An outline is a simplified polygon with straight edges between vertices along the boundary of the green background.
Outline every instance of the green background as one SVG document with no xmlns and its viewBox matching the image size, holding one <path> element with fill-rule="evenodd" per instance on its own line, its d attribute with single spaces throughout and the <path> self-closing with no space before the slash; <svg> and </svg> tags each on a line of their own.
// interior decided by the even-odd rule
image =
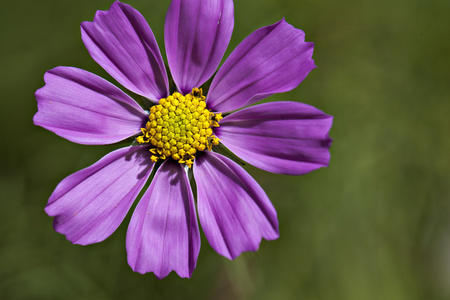
<svg viewBox="0 0 450 300">
<path fill-rule="evenodd" d="M 0 1 L 1 116 L 0 231 L 0 299 L 174 299 L 336 299 L 351 300 L 380 299 L 450 299 L 450 162 L 450 89 L 450 24 L 448 17 L 450 1 L 386 0 L 341 0 L 235 0 L 235 29 L 227 54 L 244 38 L 257 28 L 274 23 L 283 17 L 296 27 L 305 30 L 307 40 L 315 43 L 314 58 L 317 66 L 298 88 L 288 93 L 271 96 L 269 100 L 291 100 L 311 104 L 336 117 L 330 134 L 334 139 L 330 166 L 300 177 L 284 176 L 247 168 L 267 192 L 278 212 L 281 236 L 277 241 L 263 241 L 258 252 L 244 254 L 232 262 L 216 254 L 202 237 L 202 245 L 196 269 L 191 279 L 180 279 L 173 273 L 160 282 L 152 274 L 142 275 L 132 272 L 126 262 L 125 239 L 128 217 L 116 232 L 102 243 L 88 246 L 73 245 L 52 229 L 52 219 L 43 212 L 48 198 L 58 182 L 68 175 L 93 163 L 117 146 L 86 146 L 73 144 L 33 124 L 32 118 L 37 109 L 33 92 L 42 86 L 44 71 L 60 65 L 74 66 L 88 70 L 114 82 L 109 75 L 91 59 L 80 38 L 79 22 L 93 19 L 96 10 L 107 10 L 113 1 L 97 0 Z M 129 0 L 147 19 L 159 43 L 163 46 L 163 23 L 169 0 Z"/>
</svg>

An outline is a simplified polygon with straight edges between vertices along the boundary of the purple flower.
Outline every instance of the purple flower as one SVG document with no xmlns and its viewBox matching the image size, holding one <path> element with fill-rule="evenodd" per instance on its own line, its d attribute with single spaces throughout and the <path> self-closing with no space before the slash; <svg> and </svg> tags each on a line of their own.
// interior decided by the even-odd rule
<svg viewBox="0 0 450 300">
<path fill-rule="evenodd" d="M 124 87 L 148 100 L 152 105 L 147 112 L 129 96 L 107 81 L 89 72 L 71 67 L 56 67 L 45 74 L 45 86 L 36 92 L 38 109 L 33 122 L 75 143 L 96 145 L 111 144 L 132 137 L 136 142 L 131 146 L 113 151 L 94 164 L 67 177 L 58 185 L 48 201 L 45 211 L 54 218 L 54 229 L 73 243 L 84 245 L 100 242 L 110 236 L 119 226 L 154 169 L 154 178 L 137 205 L 128 228 L 126 243 L 129 264 L 134 271 L 141 273 L 152 272 L 159 278 L 166 277 L 173 269 L 180 277 L 190 277 L 195 268 L 200 247 L 200 237 L 193 194 L 188 176 L 193 175 L 197 189 L 196 201 L 199 219 L 208 242 L 221 255 L 233 260 L 244 251 L 257 251 L 262 238 L 272 240 L 279 236 L 276 211 L 262 189 L 250 175 L 236 163 L 215 151 L 220 143 L 244 161 L 264 170 L 280 174 L 299 175 L 328 165 L 331 140 L 328 135 L 333 118 L 310 106 L 295 102 L 264 103 L 239 110 L 273 94 L 289 91 L 296 87 L 315 66 L 312 59 L 313 43 L 304 42 L 304 33 L 282 20 L 272 25 L 258 29 L 240 43 L 216 74 L 205 98 L 200 88 L 216 71 L 230 40 L 234 23 L 232 0 L 172 0 L 165 22 L 165 43 L 169 67 L 178 91 L 170 94 L 166 69 L 153 33 L 141 14 L 130 6 L 116 1 L 108 11 L 98 11 L 93 22 L 81 23 L 82 39 L 93 59 Z"/>
</svg>

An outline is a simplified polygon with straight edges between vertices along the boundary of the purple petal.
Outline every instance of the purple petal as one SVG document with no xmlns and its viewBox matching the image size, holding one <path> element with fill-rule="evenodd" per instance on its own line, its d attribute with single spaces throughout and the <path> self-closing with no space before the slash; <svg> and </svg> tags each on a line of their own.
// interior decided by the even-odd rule
<svg viewBox="0 0 450 300">
<path fill-rule="evenodd" d="M 221 60 L 230 40 L 232 34 L 234 23 L 234 12 L 232 0 L 219 0 L 215 1 L 205 0 L 173 0 L 170 6 L 166 17 L 165 26 L 165 42 L 167 53 L 168 61 L 173 78 L 179 90 L 184 94 L 191 92 L 192 88 L 198 87 L 208 80 L 216 70 Z"/>
<path fill-rule="evenodd" d="M 147 147 L 136 146 L 119 149 L 108 154 L 94 164 L 67 177 L 60 182 L 51 196 L 45 210 L 48 215 L 54 217 L 54 227 L 56 231 L 66 236 L 68 240 L 76 244 L 86 245 L 103 241 L 113 233 L 121 223 L 126 215 L 135 199 L 150 175 L 153 166 Z"/>
<path fill-rule="evenodd" d="M 198 213 L 202 228 L 211 246 L 220 254 L 230 259 L 234 259 L 245 251 L 257 251 L 262 238 L 269 240 L 278 239 L 278 222 L 275 210 L 267 196 L 255 180 L 238 165 L 231 160 L 221 155 L 207 151 L 197 157 L 194 162 L 194 176 L 196 181 L 198 194 Z"/>
<path fill-rule="evenodd" d="M 168 80 L 164 64 L 154 35 L 143 16 L 131 6 L 115 1 L 108 11 L 97 11 L 93 22 L 82 22 L 81 27 L 82 39 L 92 58 L 98 63 L 114 78 L 125 87 L 131 91 L 155 101 L 168 96 Z"/>
<path fill-rule="evenodd" d="M 87 71 L 71 67 L 58 67 L 46 72 L 44 79 L 47 84 L 36 92 L 36 97 L 38 104 L 38 111 L 33 118 L 35 125 L 43 127 L 70 141 L 82 144 L 106 144 L 115 143 L 138 133 L 145 122 L 147 115 L 135 101 L 119 89 L 107 81 Z"/>
<path fill-rule="evenodd" d="M 128 256 L 128 263 L 134 271 L 141 273 L 153 272 L 159 279 L 164 278 L 173 270 L 181 277 L 190 277 L 195 268 L 200 248 L 200 237 L 192 193 L 187 176 L 182 165 L 170 159 L 164 162 L 158 170 L 150 186 L 138 204 L 132 217 L 128 228 L 126 245 Z"/>
<path fill-rule="evenodd" d="M 225 62 L 213 79 L 207 99 L 209 107 L 215 111 L 228 112 L 256 102 L 275 93 L 285 92 L 297 87 L 315 66 L 311 58 L 313 53 L 313 43 L 305 42 L 303 31 L 295 28 L 283 20 L 274 24 L 258 29 L 241 42 Z"/>
<path fill-rule="evenodd" d="M 259 168 L 267 171 L 281 174 L 298 175 L 304 174 L 321 167 L 328 166 L 330 156 L 329 149 L 331 142 L 328 133 L 332 125 L 332 117 L 313 107 L 305 104 L 293 102 L 274 102 L 262 104 L 247 108 L 231 114 L 222 120 L 219 127 L 215 129 L 215 133 L 226 147 L 242 159 Z"/>
</svg>

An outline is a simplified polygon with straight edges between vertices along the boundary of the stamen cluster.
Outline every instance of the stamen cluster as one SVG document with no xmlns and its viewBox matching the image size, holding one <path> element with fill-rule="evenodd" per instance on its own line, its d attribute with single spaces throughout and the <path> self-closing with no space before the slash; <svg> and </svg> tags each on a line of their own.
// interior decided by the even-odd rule
<svg viewBox="0 0 450 300">
<path fill-rule="evenodd" d="M 218 123 L 222 118 L 221 113 L 213 113 L 206 108 L 205 96 L 202 95 L 202 89 L 194 88 L 191 93 L 184 96 L 180 93 L 176 92 L 166 98 L 160 99 L 159 104 L 151 107 L 150 111 L 149 120 L 141 130 L 143 135 L 136 138 L 137 142 L 141 144 L 150 143 L 155 147 L 150 149 L 151 154 L 152 152 L 151 160 L 155 162 L 160 159 L 165 159 L 171 157 L 179 162 L 191 167 L 197 151 L 202 151 L 206 149 L 211 150 L 212 145 L 219 145 L 219 139 L 214 135 L 211 126 L 215 127 L 219 127 Z"/>
</svg>

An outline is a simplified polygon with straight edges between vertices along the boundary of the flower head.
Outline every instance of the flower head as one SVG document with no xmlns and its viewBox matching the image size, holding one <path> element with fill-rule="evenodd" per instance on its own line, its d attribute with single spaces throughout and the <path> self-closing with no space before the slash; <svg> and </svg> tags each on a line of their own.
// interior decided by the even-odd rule
<svg viewBox="0 0 450 300">
<path fill-rule="evenodd" d="M 261 169 L 281 174 L 300 175 L 328 165 L 331 140 L 328 135 L 333 118 L 310 106 L 295 102 L 277 102 L 248 106 L 275 93 L 286 92 L 296 87 L 315 66 L 312 58 L 313 44 L 304 41 L 304 33 L 283 20 L 255 31 L 239 44 L 217 72 L 206 96 L 200 88 L 215 72 L 230 41 L 234 22 L 232 0 L 172 0 L 165 22 L 165 42 L 168 64 L 178 91 L 169 91 L 167 71 L 153 33 L 141 14 L 130 6 L 116 1 L 108 11 L 98 11 L 93 21 L 81 23 L 82 39 L 93 59 L 124 87 L 148 100 L 149 111 L 145 110 L 129 96 L 107 81 L 89 72 L 71 67 L 58 67 L 48 71 L 44 77 L 46 85 L 36 92 L 38 109 L 33 122 L 75 143 L 96 145 L 111 144 L 130 138 L 136 141 L 130 146 L 113 151 L 92 165 L 65 178 L 51 195 L 45 210 L 54 220 L 54 229 L 73 243 L 85 245 L 102 241 L 111 235 L 121 223 L 153 171 L 155 175 L 133 212 L 126 238 L 128 262 L 134 271 L 142 273 L 152 272 L 159 278 L 166 277 L 173 269 L 180 277 L 190 277 L 196 265 L 200 247 L 200 239 L 197 215 L 209 244 L 221 255 L 233 259 L 245 251 L 257 251 L 262 238 L 272 240 L 278 237 L 278 222 L 275 209 L 261 187 L 241 166 L 216 151 L 218 146 L 227 148 L 241 159 Z M 194 198 L 189 179 L 192 173 L 198 192 Z"/>
</svg>

